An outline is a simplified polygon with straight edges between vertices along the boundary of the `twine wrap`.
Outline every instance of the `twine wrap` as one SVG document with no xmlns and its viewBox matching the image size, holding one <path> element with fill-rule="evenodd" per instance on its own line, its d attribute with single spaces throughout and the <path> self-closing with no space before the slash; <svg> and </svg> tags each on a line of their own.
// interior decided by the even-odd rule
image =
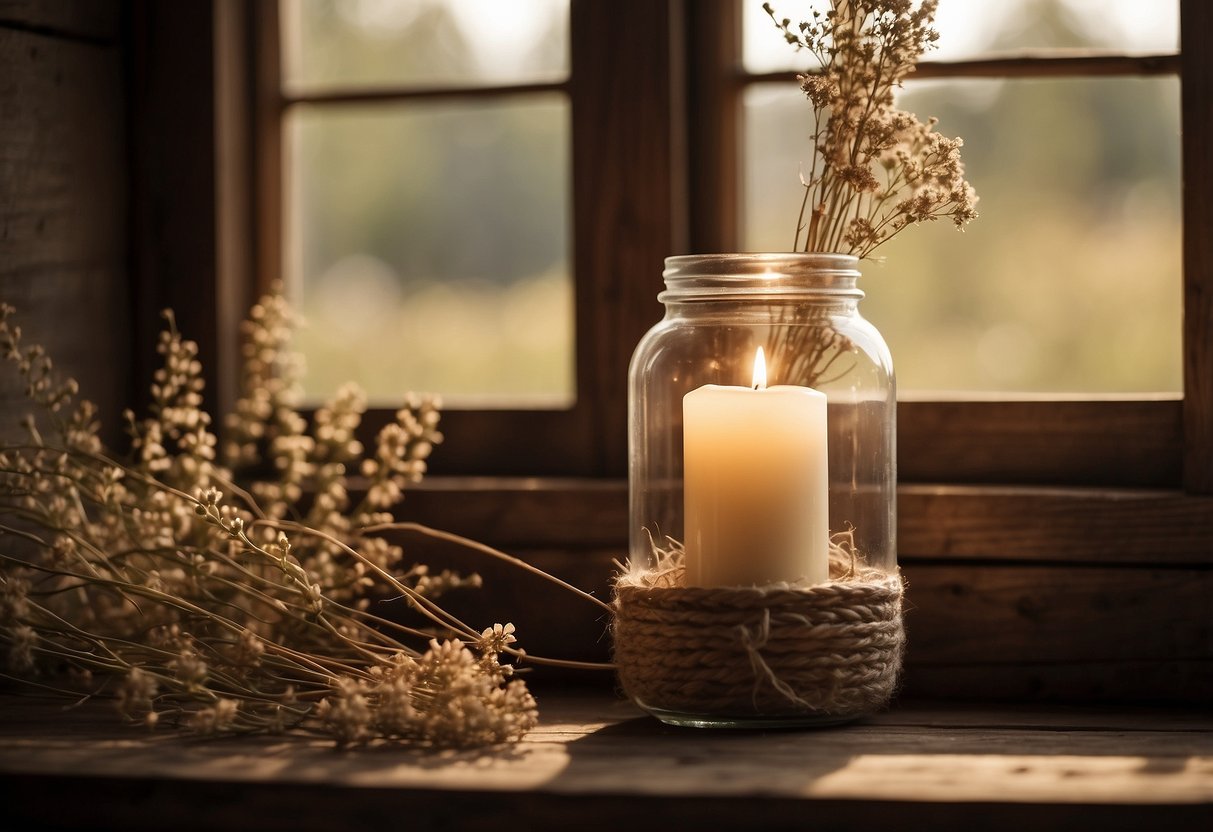
<svg viewBox="0 0 1213 832">
<path fill-rule="evenodd" d="M 844 718 L 871 713 L 886 705 L 896 690 L 905 641 L 902 613 L 903 586 L 899 575 L 870 570 L 854 571 L 820 585 L 781 584 L 764 587 L 697 588 L 681 586 L 681 564 L 667 564 L 652 572 L 626 572 L 617 579 L 615 590 L 614 655 L 621 684 L 628 695 L 642 706 L 680 713 L 730 717 L 794 717 L 816 715 Z"/>
</svg>

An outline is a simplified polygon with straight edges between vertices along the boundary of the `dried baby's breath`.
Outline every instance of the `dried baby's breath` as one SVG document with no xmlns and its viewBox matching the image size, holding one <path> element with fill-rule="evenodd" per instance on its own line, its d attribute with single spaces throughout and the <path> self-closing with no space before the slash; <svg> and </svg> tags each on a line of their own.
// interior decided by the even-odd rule
<svg viewBox="0 0 1213 832">
<path fill-rule="evenodd" d="M 965 179 L 960 154 L 962 140 L 935 133 L 936 118 L 922 123 L 915 114 L 894 108 L 894 94 L 939 36 L 932 27 L 937 0 L 832 0 L 825 11 L 813 11 L 811 19 L 795 25 L 789 18 L 779 18 L 768 2 L 763 6 L 789 44 L 812 55 L 818 67 L 797 79 L 813 110 L 812 161 L 808 172 L 800 175 L 804 191 L 792 249 L 810 252 L 840 252 L 865 257 L 908 226 L 947 217 L 960 229 L 977 216 L 975 191 Z"/>
<path fill-rule="evenodd" d="M 381 738 L 439 746 L 467 746 L 516 740 L 536 723 L 534 700 L 498 657 L 514 639 L 512 624 L 476 631 L 433 603 L 439 591 L 480 582 L 451 573 L 432 575 L 422 564 L 401 570 L 402 549 L 366 527 L 386 524 L 391 509 L 423 474 L 429 452 L 441 439 L 437 401 L 410 396 L 365 459 L 356 435 L 366 403 L 360 392 L 346 388 L 308 424 L 298 412 L 289 336 L 293 318 L 283 298 L 273 294 L 259 303 L 246 327 L 244 387 L 225 446 L 228 465 L 261 477 L 247 495 L 216 457 L 210 418 L 201 408 L 203 385 L 196 345 L 181 336 L 170 314 L 158 347 L 164 364 L 155 374 L 149 415 L 126 415 L 134 455 L 125 465 L 103 455 L 93 406 L 76 402 L 76 382 L 58 381 L 44 350 L 24 347 L 10 307 L 0 305 L 0 355 L 21 379 L 36 413 L 25 421 L 30 439 L 0 449 L 0 646 L 4 674 L 73 695 L 111 695 L 124 718 L 149 727 L 177 726 L 202 734 L 310 730 L 346 743 Z M 369 611 L 374 593 L 395 597 L 421 620 L 410 626 Z M 362 470 L 370 481 L 365 498 L 353 506 L 347 472 Z M 307 510 L 298 503 L 306 490 L 316 496 Z"/>
</svg>

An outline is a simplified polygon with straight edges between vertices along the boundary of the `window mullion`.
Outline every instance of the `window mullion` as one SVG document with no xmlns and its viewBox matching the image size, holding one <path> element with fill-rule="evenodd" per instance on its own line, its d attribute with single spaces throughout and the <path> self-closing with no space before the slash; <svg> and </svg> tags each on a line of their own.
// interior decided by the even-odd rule
<svg viewBox="0 0 1213 832">
<path fill-rule="evenodd" d="M 672 26 L 681 19 L 683 3 L 675 0 L 573 0 L 570 20 L 573 114 L 573 180 L 579 405 L 590 409 L 595 474 L 621 476 L 627 471 L 626 382 L 630 354 L 641 336 L 662 315 L 657 299 L 664 256 L 685 251 L 685 199 L 679 195 L 677 166 L 684 164 L 675 127 L 682 114 L 682 93 L 674 67 L 681 59 Z"/>
<path fill-rule="evenodd" d="M 553 81 L 509 85 L 475 86 L 394 87 L 359 87 L 327 89 L 297 92 L 287 91 L 283 96 L 283 103 L 287 105 L 302 104 L 351 104 L 386 103 L 424 99 L 458 100 L 463 99 L 497 99 L 513 96 L 551 92 L 568 92 L 569 85 L 567 81 Z"/>
<path fill-rule="evenodd" d="M 1213 220 L 1213 201 L 1208 184 L 1213 172 L 1209 149 L 1213 140 L 1213 52 L 1197 40 L 1213 30 L 1213 7 L 1197 0 L 1181 0 L 1181 37 L 1184 43 L 1181 100 L 1183 172 L 1184 351 L 1184 486 L 1193 494 L 1213 494 L 1213 237 L 1207 232 Z"/>
</svg>

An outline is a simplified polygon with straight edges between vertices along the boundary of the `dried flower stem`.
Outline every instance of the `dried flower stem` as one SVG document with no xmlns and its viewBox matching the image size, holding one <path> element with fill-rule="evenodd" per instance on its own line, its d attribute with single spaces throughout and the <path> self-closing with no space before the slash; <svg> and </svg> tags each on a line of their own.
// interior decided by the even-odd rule
<svg viewBox="0 0 1213 832">
<path fill-rule="evenodd" d="M 976 216 L 976 193 L 965 180 L 959 150 L 964 142 L 934 133 L 935 118 L 923 125 L 914 114 L 894 109 L 894 95 L 926 49 L 932 48 L 939 36 L 932 26 L 938 0 L 922 0 L 917 6 L 910 0 L 830 0 L 828 12 L 814 11 L 811 18 L 794 27 L 790 18 L 779 19 L 768 2 L 763 7 L 789 44 L 812 55 L 819 68 L 797 78 L 813 109 L 813 154 L 809 176 L 801 176 L 803 192 L 792 250 L 849 253 L 864 257 L 910 225 L 948 217 L 961 229 Z"/>
</svg>

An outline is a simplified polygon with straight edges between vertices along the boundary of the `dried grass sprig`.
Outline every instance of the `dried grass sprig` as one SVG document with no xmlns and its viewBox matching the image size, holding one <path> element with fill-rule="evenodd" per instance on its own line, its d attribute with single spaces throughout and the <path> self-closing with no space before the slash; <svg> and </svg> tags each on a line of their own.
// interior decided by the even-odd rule
<svg viewBox="0 0 1213 832">
<path fill-rule="evenodd" d="M 309 427 L 294 409 L 292 359 L 280 355 L 289 348 L 290 309 L 277 295 L 263 299 L 246 326 L 244 392 L 229 427 L 228 460 L 240 470 L 277 473 L 242 490 L 216 458 L 209 417 L 201 410 L 202 379 L 196 346 L 179 335 L 171 315 L 158 347 L 165 364 L 155 375 L 151 411 L 143 420 L 127 414 L 134 458 L 123 464 L 103 453 L 93 406 L 77 402 L 75 381 L 58 382 L 44 350 L 24 347 L 9 306 L 0 306 L 0 351 L 24 382 L 36 414 L 26 420 L 30 441 L 0 447 L 0 637 L 7 677 L 77 698 L 110 695 L 125 718 L 152 726 L 170 724 L 204 734 L 304 730 L 349 743 L 381 738 L 435 746 L 474 746 L 517 740 L 536 723 L 535 700 L 502 657 L 521 657 L 511 623 L 476 630 L 433 601 L 440 590 L 479 582 L 450 573 L 432 577 L 422 564 L 401 571 L 402 550 L 381 536 L 407 486 L 421 477 L 431 448 L 441 440 L 437 401 L 411 396 L 364 462 L 354 434 L 366 405 L 357 391 L 344 390 Z M 368 598 L 389 592 L 421 619 L 417 627 L 369 612 Z M 371 482 L 364 500 L 350 510 L 346 468 L 360 468 Z M 295 503 L 307 489 L 318 496 L 306 513 Z"/>
</svg>

